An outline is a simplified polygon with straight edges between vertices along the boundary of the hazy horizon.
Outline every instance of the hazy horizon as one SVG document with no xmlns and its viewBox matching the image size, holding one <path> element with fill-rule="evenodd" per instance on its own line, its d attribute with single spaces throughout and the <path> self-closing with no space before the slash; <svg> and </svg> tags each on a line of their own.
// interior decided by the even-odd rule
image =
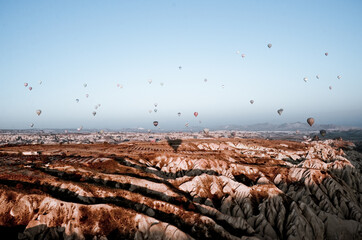
<svg viewBox="0 0 362 240">
<path fill-rule="evenodd" d="M 113 129 L 136 128 L 155 129 L 152 121 L 159 121 L 159 128 L 187 130 L 185 124 L 207 128 L 229 125 L 250 125 L 260 123 L 278 124 L 300 122 L 305 124 L 308 117 L 313 117 L 316 124 L 332 124 L 346 126 L 362 127 L 362 44 L 362 1 L 306 1 L 300 2 L 270 1 L 255 1 L 251 2 L 231 1 L 224 3 L 216 1 L 130 1 L 75 1 L 50 2 L 46 1 L 1 1 L 0 6 L 0 102 L 1 110 L 0 129 L 31 129 L 31 123 L 38 129 L 75 129 L 81 126 L 85 129 Z M 280 117 L 277 113 L 279 108 L 285 109 Z M 37 116 L 36 109 L 42 109 L 41 115 Z M 195 119 L 193 112 L 200 113 Z M 154 103 L 158 103 L 156 114 Z"/>
</svg>

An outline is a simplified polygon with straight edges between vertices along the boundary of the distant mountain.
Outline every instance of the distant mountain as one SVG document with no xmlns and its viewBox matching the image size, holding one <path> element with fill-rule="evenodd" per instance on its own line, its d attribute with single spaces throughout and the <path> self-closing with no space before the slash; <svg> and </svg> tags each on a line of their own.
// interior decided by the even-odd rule
<svg viewBox="0 0 362 240">
<path fill-rule="evenodd" d="M 265 123 L 261 123 L 250 125 L 245 126 L 241 125 L 230 125 L 222 126 L 215 128 L 211 129 L 214 130 L 224 130 L 245 131 L 298 131 L 296 130 L 303 131 L 316 131 L 321 129 L 330 130 L 341 130 L 358 129 L 360 128 L 352 127 L 341 126 L 330 124 L 316 124 L 311 127 L 306 123 L 296 122 L 294 123 L 285 123 L 277 125 L 278 124 Z"/>
</svg>

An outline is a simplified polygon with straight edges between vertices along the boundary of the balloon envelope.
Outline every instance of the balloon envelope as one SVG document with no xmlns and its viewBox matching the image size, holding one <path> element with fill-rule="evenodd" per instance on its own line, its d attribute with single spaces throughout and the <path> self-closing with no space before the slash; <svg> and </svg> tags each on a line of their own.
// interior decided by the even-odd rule
<svg viewBox="0 0 362 240">
<path fill-rule="evenodd" d="M 326 51 L 325 56 L 328 56 L 328 52 L 327 53 Z"/>
<path fill-rule="evenodd" d="M 326 130 L 322 129 L 323 130 L 320 130 L 321 137 L 322 135 L 324 137 L 326 134 Z"/>
<path fill-rule="evenodd" d="M 267 46 L 269 47 L 267 48 L 271 48 L 272 46 L 272 44 L 270 42 Z"/>
<path fill-rule="evenodd" d="M 332 86 L 329 86 L 329 89 L 332 90 Z"/>
<path fill-rule="evenodd" d="M 87 87 L 87 84 L 85 83 L 82 85 L 85 87 Z"/>
<path fill-rule="evenodd" d="M 198 112 L 194 112 L 194 116 L 197 117 L 198 116 Z"/>
<path fill-rule="evenodd" d="M 96 114 L 96 112 L 94 110 L 92 114 L 93 114 L 94 117 Z"/>
<path fill-rule="evenodd" d="M 79 99 L 76 99 L 76 102 L 79 103 Z"/>
<path fill-rule="evenodd" d="M 158 126 L 158 121 L 154 121 L 153 124 L 155 127 Z"/>
<path fill-rule="evenodd" d="M 308 80 L 308 78 L 304 77 L 303 79 L 306 83 Z"/>
<path fill-rule="evenodd" d="M 244 58 L 245 58 L 245 54 L 242 54 L 241 57 Z"/>
<path fill-rule="evenodd" d="M 36 114 L 39 116 L 42 112 L 41 110 L 36 110 Z"/>
<path fill-rule="evenodd" d="M 204 127 L 203 131 L 206 135 L 207 134 L 209 133 L 209 129 L 205 128 Z"/>
<path fill-rule="evenodd" d="M 281 115 L 283 111 L 282 107 L 281 109 L 278 109 L 277 112 L 280 116 Z"/>
<path fill-rule="evenodd" d="M 307 122 L 311 127 L 314 123 L 314 118 L 308 118 L 307 121 Z"/>
<path fill-rule="evenodd" d="M 157 112 L 157 109 L 154 109 L 154 112 Z"/>
<path fill-rule="evenodd" d="M 339 75 L 338 74 L 337 79 L 341 79 L 341 76 Z"/>
<path fill-rule="evenodd" d="M 30 92 L 32 89 L 32 87 L 29 87 Z"/>
<path fill-rule="evenodd" d="M 319 79 L 319 75 L 316 75 L 316 78 Z"/>
<path fill-rule="evenodd" d="M 179 118 L 181 115 L 181 113 L 179 111 L 178 114 Z"/>
<path fill-rule="evenodd" d="M 24 83 L 24 86 L 27 87 L 28 85 L 28 83 Z"/>
<path fill-rule="evenodd" d="M 253 104 L 254 102 L 254 100 L 250 100 L 250 103 Z"/>
<path fill-rule="evenodd" d="M 204 81 L 205 82 L 209 81 L 205 78 Z"/>
</svg>

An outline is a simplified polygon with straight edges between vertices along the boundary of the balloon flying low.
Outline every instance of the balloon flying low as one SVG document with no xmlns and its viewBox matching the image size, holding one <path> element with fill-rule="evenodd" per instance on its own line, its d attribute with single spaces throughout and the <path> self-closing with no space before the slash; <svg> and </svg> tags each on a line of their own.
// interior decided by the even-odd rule
<svg viewBox="0 0 362 240">
<path fill-rule="evenodd" d="M 320 130 L 320 135 L 324 137 L 326 134 L 326 130 L 322 130 L 324 129 Z"/>
<path fill-rule="evenodd" d="M 34 127 L 34 124 L 32 123 L 31 122 L 30 127 Z"/>
<path fill-rule="evenodd" d="M 205 134 L 209 134 L 209 129 L 205 128 L 204 127 L 203 131 Z"/>
<path fill-rule="evenodd" d="M 307 122 L 311 127 L 314 123 L 314 118 L 311 117 L 307 119 Z"/>
<path fill-rule="evenodd" d="M 280 116 L 281 115 L 283 111 L 282 107 L 281 109 L 278 109 L 277 112 Z"/>
</svg>

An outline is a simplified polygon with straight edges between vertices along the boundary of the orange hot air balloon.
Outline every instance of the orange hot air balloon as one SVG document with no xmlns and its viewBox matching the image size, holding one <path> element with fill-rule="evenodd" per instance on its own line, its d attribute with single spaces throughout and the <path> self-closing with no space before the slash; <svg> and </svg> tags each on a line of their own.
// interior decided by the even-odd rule
<svg viewBox="0 0 362 240">
<path fill-rule="evenodd" d="M 307 123 L 311 126 L 313 125 L 315 121 L 313 117 L 312 119 L 311 117 L 307 119 Z"/>
<path fill-rule="evenodd" d="M 198 112 L 194 112 L 194 116 L 197 117 L 198 116 Z"/>
</svg>

